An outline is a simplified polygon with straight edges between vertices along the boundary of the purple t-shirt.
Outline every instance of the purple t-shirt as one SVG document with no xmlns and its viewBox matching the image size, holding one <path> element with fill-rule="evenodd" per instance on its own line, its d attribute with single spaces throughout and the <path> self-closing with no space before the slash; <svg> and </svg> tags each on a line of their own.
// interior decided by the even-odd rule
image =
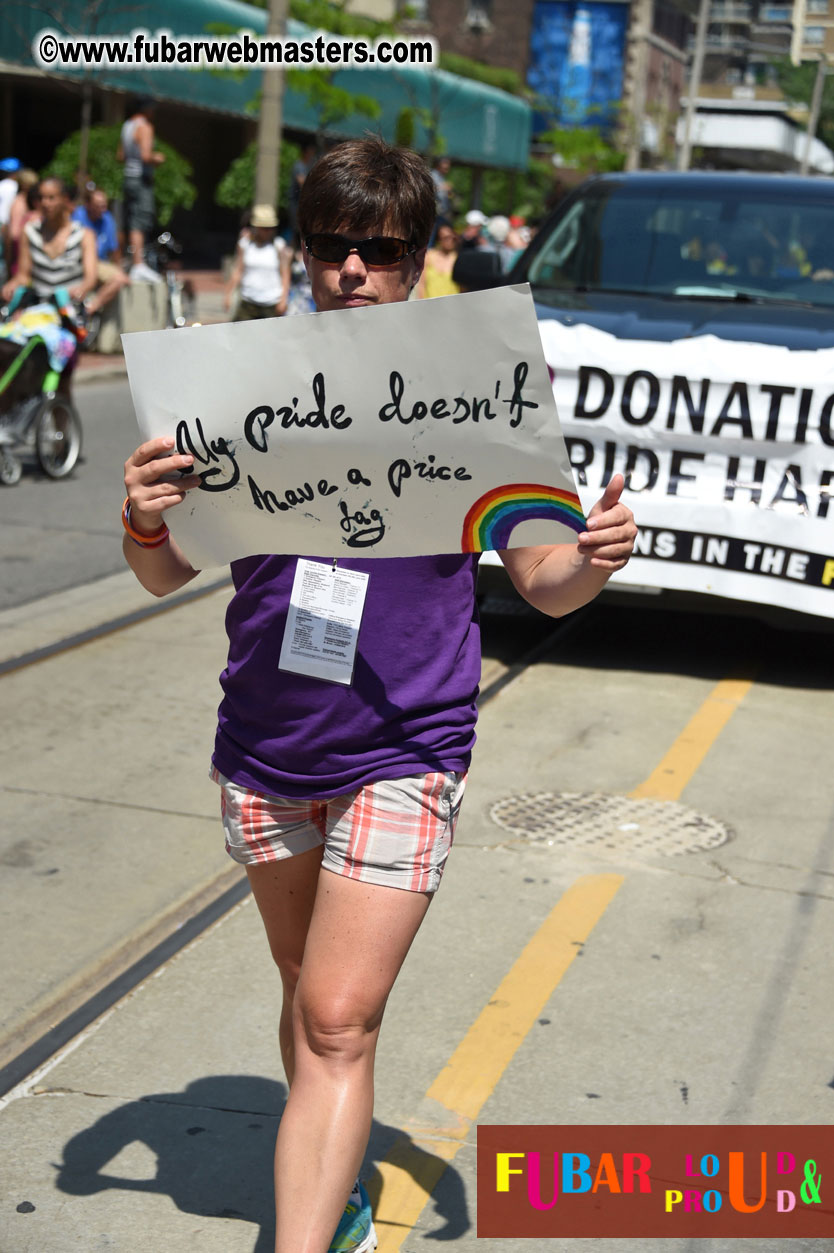
<svg viewBox="0 0 834 1253">
<path fill-rule="evenodd" d="M 340 565 L 368 573 L 369 578 L 355 661 L 353 685 L 348 687 L 280 670 L 278 664 L 296 563 L 295 556 L 259 556 L 231 563 L 236 593 L 227 610 L 226 625 L 230 643 L 227 668 L 221 676 L 223 691 L 213 763 L 230 780 L 257 791 L 288 798 L 333 797 L 377 779 L 440 771 L 466 771 L 475 739 L 476 703 L 480 673 L 480 635 L 475 596 L 478 558 L 466 554 L 394 559 L 340 559 Z"/>
</svg>

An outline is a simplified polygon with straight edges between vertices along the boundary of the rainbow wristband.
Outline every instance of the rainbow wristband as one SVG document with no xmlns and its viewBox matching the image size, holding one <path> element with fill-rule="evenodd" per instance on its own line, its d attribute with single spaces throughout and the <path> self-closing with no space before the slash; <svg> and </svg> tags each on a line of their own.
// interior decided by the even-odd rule
<svg viewBox="0 0 834 1253">
<path fill-rule="evenodd" d="M 125 498 L 122 511 L 122 522 L 124 529 L 133 542 L 145 549 L 151 549 L 159 547 L 169 539 L 169 528 L 164 522 L 159 531 L 150 536 L 145 536 L 133 529 L 130 518 L 130 503 L 129 498 Z"/>
</svg>

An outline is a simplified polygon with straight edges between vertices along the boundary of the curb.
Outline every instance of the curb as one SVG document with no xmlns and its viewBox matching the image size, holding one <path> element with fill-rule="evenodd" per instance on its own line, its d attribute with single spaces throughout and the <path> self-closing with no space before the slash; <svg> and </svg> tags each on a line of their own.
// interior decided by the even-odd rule
<svg viewBox="0 0 834 1253">
<path fill-rule="evenodd" d="M 89 367 L 76 370 L 73 377 L 73 385 L 77 387 L 84 383 L 105 378 L 115 378 L 126 377 L 127 372 L 124 358 L 120 356 L 114 361 L 105 363 L 97 363 Z"/>
</svg>

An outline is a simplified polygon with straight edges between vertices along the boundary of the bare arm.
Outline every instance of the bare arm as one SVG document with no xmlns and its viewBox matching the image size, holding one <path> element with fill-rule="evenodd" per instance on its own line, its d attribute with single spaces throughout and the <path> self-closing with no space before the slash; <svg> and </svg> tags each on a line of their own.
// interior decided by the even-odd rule
<svg viewBox="0 0 834 1253">
<path fill-rule="evenodd" d="M 153 126 L 148 121 L 140 121 L 135 128 L 135 138 L 139 151 L 141 160 L 147 164 L 162 164 L 165 160 L 164 153 L 153 150 L 154 132 Z"/>
<path fill-rule="evenodd" d="M 283 248 L 279 255 L 279 266 L 282 290 L 282 294 L 277 305 L 277 314 L 282 315 L 286 312 L 291 284 L 291 256 L 289 248 Z"/>
<path fill-rule="evenodd" d="M 25 229 L 20 238 L 19 252 L 17 273 L 6 282 L 2 289 L 2 298 L 6 301 L 10 300 L 18 286 L 29 286 L 31 282 L 31 253 Z"/>
<path fill-rule="evenodd" d="M 85 227 L 82 239 L 82 259 L 83 273 L 81 282 L 73 286 L 70 290 L 70 294 L 74 300 L 81 300 L 95 288 L 97 283 L 97 248 L 94 233 Z"/>
<path fill-rule="evenodd" d="M 8 242 L 18 241 L 22 234 L 28 210 L 26 198 L 20 195 L 14 198 L 6 228 L 6 238 Z"/>
<path fill-rule="evenodd" d="M 231 304 L 231 298 L 234 292 L 239 286 L 242 279 L 243 267 L 243 254 L 241 246 L 238 244 L 234 263 L 231 270 L 224 297 L 224 309 L 228 311 Z"/>
<path fill-rule="evenodd" d="M 499 554 L 516 589 L 530 604 L 553 617 L 563 616 L 589 602 L 601 591 L 611 574 L 624 566 L 630 558 L 637 532 L 632 513 L 620 500 L 624 484 L 622 475 L 614 475 L 602 497 L 588 515 L 587 530 L 580 535 L 577 543 L 502 550 Z"/>
<path fill-rule="evenodd" d="M 124 479 L 130 506 L 131 525 L 138 533 L 151 537 L 160 530 L 165 521 L 164 511 L 185 500 L 187 491 L 199 485 L 199 476 L 191 474 L 175 482 L 161 481 L 160 475 L 168 475 L 177 470 L 184 470 L 193 465 L 193 456 L 176 454 L 165 456 L 174 449 L 173 437 L 161 437 L 141 445 L 126 461 Z M 157 548 L 144 549 L 125 533 L 123 551 L 127 562 L 142 585 L 156 596 L 161 597 L 183 586 L 198 574 L 172 538 Z"/>
</svg>

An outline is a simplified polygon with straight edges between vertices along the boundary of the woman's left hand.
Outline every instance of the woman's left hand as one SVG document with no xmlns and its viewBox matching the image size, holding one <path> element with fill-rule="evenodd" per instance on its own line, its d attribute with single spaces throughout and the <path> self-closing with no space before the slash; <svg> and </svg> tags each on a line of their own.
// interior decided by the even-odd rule
<svg viewBox="0 0 834 1253">
<path fill-rule="evenodd" d="M 624 567 L 632 554 L 637 531 L 632 512 L 620 499 L 624 488 L 624 480 L 622 474 L 615 474 L 606 487 L 603 496 L 593 507 L 588 515 L 586 531 L 578 536 L 578 548 L 581 555 L 590 559 L 590 565 L 614 571 Z"/>
</svg>

